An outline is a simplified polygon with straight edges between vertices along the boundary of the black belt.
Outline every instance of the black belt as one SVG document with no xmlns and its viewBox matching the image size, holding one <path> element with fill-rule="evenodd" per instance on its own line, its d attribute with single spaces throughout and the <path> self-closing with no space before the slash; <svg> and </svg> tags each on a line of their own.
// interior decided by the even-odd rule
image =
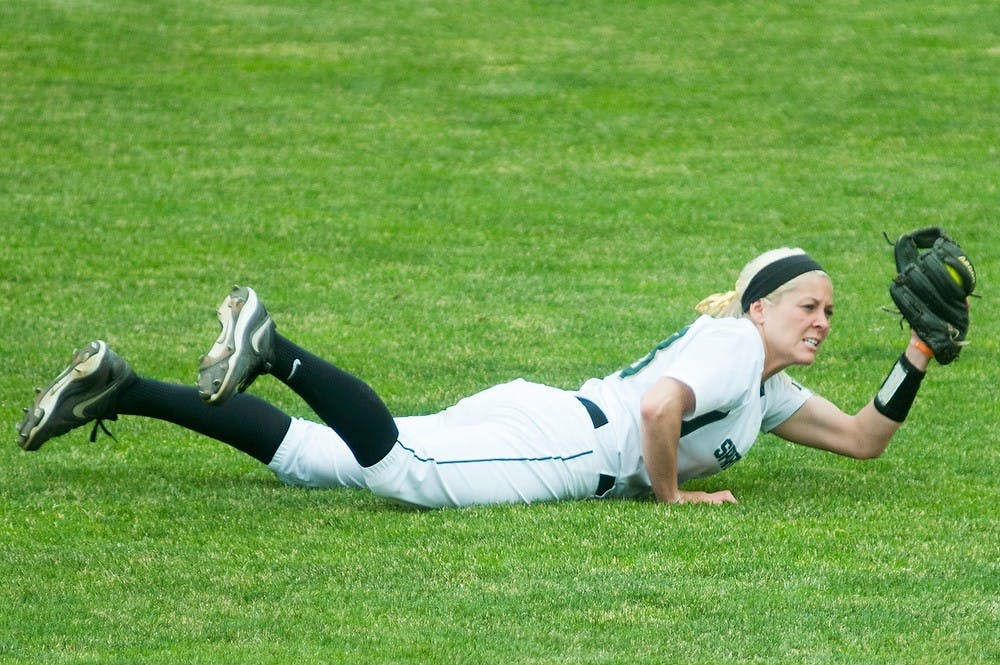
<svg viewBox="0 0 1000 665">
<path fill-rule="evenodd" d="M 597 488 L 595 492 L 595 497 L 602 497 L 612 489 L 613 489 L 616 483 L 616 478 L 613 476 L 605 474 L 600 474 Z"/>
<path fill-rule="evenodd" d="M 606 416 L 600 407 L 593 402 L 581 396 L 577 395 L 576 397 L 586 409 L 590 417 L 595 429 L 597 429 L 605 425 L 609 422 Z"/>
<path fill-rule="evenodd" d="M 603 411 L 592 401 L 581 396 L 577 395 L 576 397 L 586 409 L 591 419 L 594 429 L 598 429 L 609 422 Z M 599 497 L 603 496 L 611 490 L 615 485 L 617 479 L 613 476 L 605 474 L 599 474 L 599 480 L 597 488 L 595 492 L 595 496 Z"/>
</svg>

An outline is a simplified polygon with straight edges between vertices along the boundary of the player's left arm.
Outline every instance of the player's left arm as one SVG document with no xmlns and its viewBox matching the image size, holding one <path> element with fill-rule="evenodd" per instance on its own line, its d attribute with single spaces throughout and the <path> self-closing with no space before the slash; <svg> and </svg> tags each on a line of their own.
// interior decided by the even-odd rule
<svg viewBox="0 0 1000 665">
<path fill-rule="evenodd" d="M 812 395 L 797 412 L 772 430 L 773 433 L 791 442 L 859 459 L 868 459 L 880 456 L 886 449 L 891 439 L 902 423 L 883 414 L 876 405 L 876 399 L 872 400 L 854 415 L 846 413 L 833 403 L 818 395 Z M 914 333 L 904 355 L 913 369 L 922 374 L 926 371 L 930 359 L 916 347 L 919 339 Z"/>
</svg>

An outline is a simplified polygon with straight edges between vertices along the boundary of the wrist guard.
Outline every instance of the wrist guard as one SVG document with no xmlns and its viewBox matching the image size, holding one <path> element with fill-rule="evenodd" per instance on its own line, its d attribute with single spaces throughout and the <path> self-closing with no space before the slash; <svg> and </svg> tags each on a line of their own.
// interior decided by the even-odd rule
<svg viewBox="0 0 1000 665">
<path fill-rule="evenodd" d="M 890 419 L 900 423 L 904 421 L 909 412 L 926 372 L 919 370 L 902 354 L 894 365 L 874 398 L 874 406 L 883 415 Z"/>
</svg>

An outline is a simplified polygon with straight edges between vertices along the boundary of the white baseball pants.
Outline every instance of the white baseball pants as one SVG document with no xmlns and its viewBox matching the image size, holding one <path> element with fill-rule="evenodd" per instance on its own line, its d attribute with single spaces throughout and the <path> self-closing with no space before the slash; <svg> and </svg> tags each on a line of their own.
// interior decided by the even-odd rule
<svg viewBox="0 0 1000 665">
<path fill-rule="evenodd" d="M 439 507 L 499 503 L 517 503 L 593 497 L 602 484 L 618 472 L 618 455 L 607 426 L 597 429 L 586 409 L 573 393 L 519 379 L 482 391 L 435 415 L 396 418 L 400 438 L 385 458 L 370 468 L 361 468 L 347 446 L 331 428 L 296 418 L 269 466 L 279 479 L 289 484 L 316 487 L 368 487 L 373 493 L 402 503 L 425 507 Z"/>
</svg>

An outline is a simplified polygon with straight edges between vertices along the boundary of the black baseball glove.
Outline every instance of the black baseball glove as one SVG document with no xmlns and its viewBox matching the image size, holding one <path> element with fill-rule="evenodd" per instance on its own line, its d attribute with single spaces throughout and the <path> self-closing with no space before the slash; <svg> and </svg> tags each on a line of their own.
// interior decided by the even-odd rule
<svg viewBox="0 0 1000 665">
<path fill-rule="evenodd" d="M 973 293 L 976 281 L 975 269 L 961 247 L 940 227 L 928 227 L 900 236 L 894 244 L 894 256 L 898 273 L 890 285 L 890 296 L 915 333 L 932 349 L 939 363 L 948 364 L 957 358 L 966 341 L 969 324 L 969 296 Z"/>
</svg>

